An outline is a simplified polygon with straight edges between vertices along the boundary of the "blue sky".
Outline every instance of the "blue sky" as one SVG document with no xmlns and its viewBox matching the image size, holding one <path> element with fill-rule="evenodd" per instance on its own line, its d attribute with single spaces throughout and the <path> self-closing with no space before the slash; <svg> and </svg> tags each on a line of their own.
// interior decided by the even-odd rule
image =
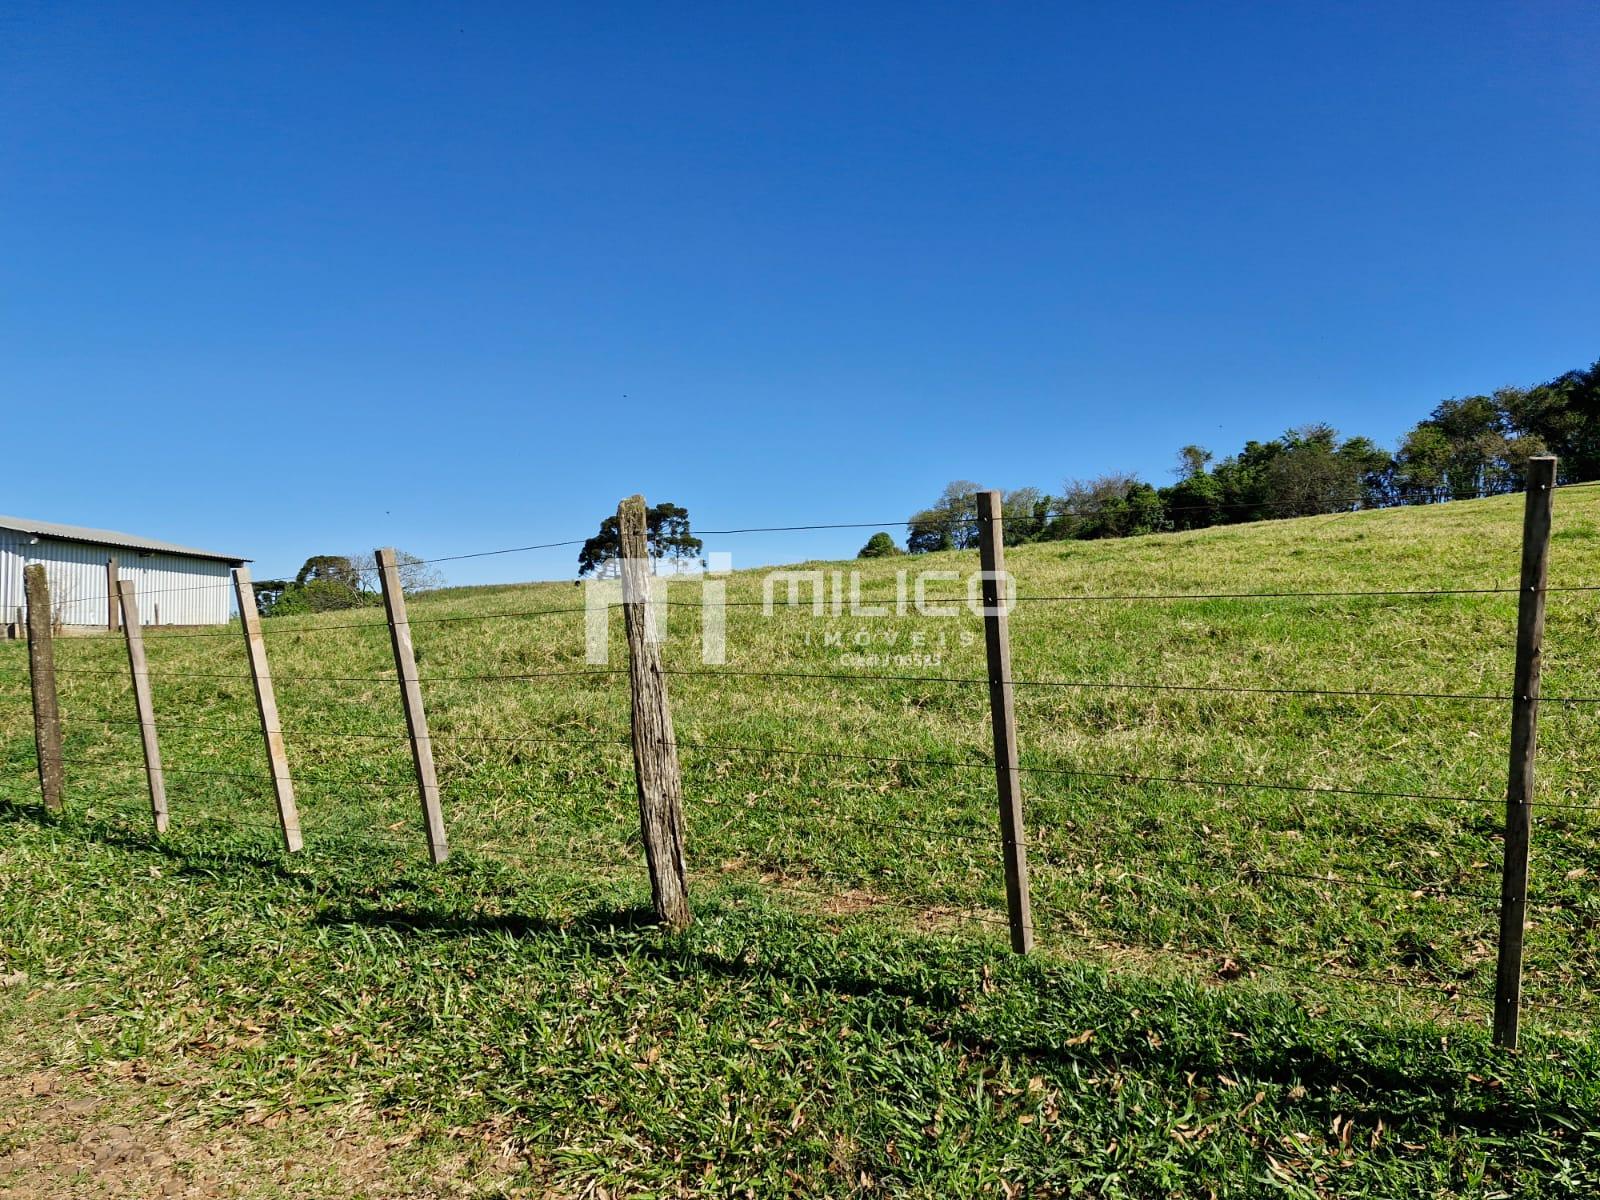
<svg viewBox="0 0 1600 1200">
<path fill-rule="evenodd" d="M 1195 440 L 1221 453 L 1314 418 L 1390 443 L 1440 398 L 1540 380 L 1600 357 L 1600 9 L 1588 4 L 970 5 L 48 4 L 19 0 L 0 17 L 0 362 L 11 445 L 0 511 L 134 531 L 254 556 L 260 573 L 294 568 L 306 555 L 393 543 L 427 556 L 586 536 L 625 493 L 684 503 L 705 529 L 904 517 L 957 477 L 1009 488 L 1124 468 L 1165 483 L 1178 445 Z M 721 539 L 738 564 L 853 553 L 870 530 Z M 572 550 L 449 564 L 453 582 L 571 575 Z"/>
</svg>

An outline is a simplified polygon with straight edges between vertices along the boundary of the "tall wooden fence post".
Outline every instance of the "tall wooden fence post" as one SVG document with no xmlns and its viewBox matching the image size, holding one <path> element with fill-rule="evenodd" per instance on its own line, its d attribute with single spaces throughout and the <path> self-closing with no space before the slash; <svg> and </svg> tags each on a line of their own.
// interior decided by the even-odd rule
<svg viewBox="0 0 1600 1200">
<path fill-rule="evenodd" d="M 636 495 L 620 503 L 618 510 L 624 614 L 628 645 L 631 704 L 631 737 L 643 840 L 651 883 L 653 907 L 658 921 L 678 931 L 692 923 L 687 881 L 681 776 L 666 684 L 649 609 L 651 584 L 644 498 Z"/>
<path fill-rule="evenodd" d="M 303 843 L 294 790 L 286 755 L 285 745 L 250 573 L 246 566 L 233 568 L 232 574 L 235 594 L 246 644 L 248 659 L 275 795 L 282 834 L 287 852 L 296 853 L 302 849 Z"/>
<path fill-rule="evenodd" d="M 108 557 L 106 566 L 107 586 L 107 631 L 114 633 L 119 629 L 118 617 L 119 597 L 118 589 L 119 577 L 118 560 L 114 557 Z"/>
<path fill-rule="evenodd" d="M 1535 777 L 1535 765 L 1549 550 L 1557 460 L 1553 457 L 1540 457 L 1529 460 L 1525 499 L 1510 750 L 1493 1029 L 1494 1043 L 1513 1049 L 1518 1043 Z"/>
<path fill-rule="evenodd" d="M 1011 943 L 1016 954 L 1030 953 L 1034 943 L 1014 708 L 1008 621 L 1009 594 L 1004 555 L 1001 492 L 978 492 L 981 580 L 995 769 Z"/>
<path fill-rule="evenodd" d="M 35 732 L 36 756 L 43 805 L 50 811 L 63 808 L 63 774 L 60 720 L 53 647 L 49 589 L 44 565 L 30 565 L 24 569 L 24 579 L 31 690 Z"/>
<path fill-rule="evenodd" d="M 430 735 L 416 665 L 396 551 L 390 547 L 375 551 L 381 588 L 401 690 L 403 706 L 418 785 L 420 801 L 431 861 L 437 865 L 448 859 L 448 849 Z"/>
<path fill-rule="evenodd" d="M 134 583 L 129 580 L 119 580 L 117 591 L 126 643 L 143 748 L 154 827 L 158 834 L 165 833 L 168 827 L 168 810 L 162 763 L 154 712 L 150 680 Z"/>
</svg>

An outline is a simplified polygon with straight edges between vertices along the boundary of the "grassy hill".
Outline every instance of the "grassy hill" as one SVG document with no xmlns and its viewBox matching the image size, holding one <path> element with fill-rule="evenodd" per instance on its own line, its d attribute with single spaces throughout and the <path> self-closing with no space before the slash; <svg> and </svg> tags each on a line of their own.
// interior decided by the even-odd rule
<svg viewBox="0 0 1600 1200">
<path fill-rule="evenodd" d="M 49 1196 L 84 1184 L 232 1189 L 239 1195 L 490 1193 L 780 1195 L 1593 1195 L 1600 1172 L 1600 1039 L 1595 1038 L 1600 855 L 1594 703 L 1548 703 L 1543 710 L 1525 1049 L 1512 1057 L 1486 1046 L 1509 714 L 1515 592 L 1517 573 L 1520 497 L 1103 542 L 1013 548 L 1020 595 L 1011 627 L 1040 954 L 1024 962 L 1007 953 L 978 618 L 761 613 L 762 572 L 732 576 L 725 666 L 701 664 L 696 585 L 676 584 L 666 656 L 683 761 L 696 927 L 679 939 L 649 929 L 628 749 L 626 675 L 585 666 L 582 593 L 568 584 L 449 590 L 412 602 L 454 857 L 427 867 L 385 628 L 373 610 L 267 623 L 309 852 L 281 856 L 239 637 L 153 631 L 149 644 L 172 809 L 172 835 L 151 839 L 121 643 L 99 636 L 59 642 L 70 790 L 64 819 L 36 809 L 23 647 L 0 644 L 0 867 L 5 1077 L 26 1083 L 0 1104 L 0 1185 L 29 1177 Z M 1600 592 L 1552 593 L 1544 675 L 1548 697 L 1600 698 Z M 1551 586 L 1600 585 L 1600 488 L 1558 494 Z M 861 569 L 867 600 L 895 595 L 895 570 L 975 571 L 975 552 L 809 567 Z M 1219 592 L 1447 592 L 1224 598 Z"/>
</svg>

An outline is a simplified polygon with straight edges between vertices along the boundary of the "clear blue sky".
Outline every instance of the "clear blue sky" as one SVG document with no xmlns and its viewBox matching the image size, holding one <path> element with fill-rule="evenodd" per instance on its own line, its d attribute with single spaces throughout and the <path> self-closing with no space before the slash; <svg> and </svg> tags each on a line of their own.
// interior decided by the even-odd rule
<svg viewBox="0 0 1600 1200">
<path fill-rule="evenodd" d="M 306 555 L 393 543 L 427 556 L 584 536 L 629 492 L 686 504 L 702 528 L 904 517 L 958 476 L 1006 488 L 1125 468 L 1165 483 L 1177 446 L 1195 440 L 1221 453 L 1314 418 L 1390 443 L 1440 398 L 1540 380 L 1600 355 L 1600 10 L 1591 4 L 969 5 L 58 4 L 18 0 L 0 14 L 0 352 L 9 448 L 0 511 L 134 531 L 252 555 L 266 572 L 295 567 Z M 869 531 L 718 540 L 740 563 L 853 553 Z M 456 582 L 570 575 L 566 551 L 450 565 Z"/>
</svg>

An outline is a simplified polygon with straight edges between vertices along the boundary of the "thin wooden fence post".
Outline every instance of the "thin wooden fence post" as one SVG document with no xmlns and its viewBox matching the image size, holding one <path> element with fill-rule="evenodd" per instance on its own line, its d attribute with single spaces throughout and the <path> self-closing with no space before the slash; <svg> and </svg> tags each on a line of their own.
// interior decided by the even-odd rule
<svg viewBox="0 0 1600 1200">
<path fill-rule="evenodd" d="M 1008 622 L 1009 593 L 1005 568 L 1001 495 L 998 491 L 978 492 L 981 580 L 994 757 L 1011 943 L 1016 954 L 1031 953 L 1034 938 L 1018 759 Z"/>
<path fill-rule="evenodd" d="M 296 854 L 304 847 L 293 785 L 289 769 L 281 725 L 249 569 L 242 566 L 233 569 L 232 574 L 236 600 L 239 609 L 253 685 L 273 784 L 282 834 L 287 852 Z"/>
<path fill-rule="evenodd" d="M 61 730 L 52 638 L 50 596 L 44 565 L 30 565 L 24 571 L 28 649 L 37 763 L 43 804 L 49 811 L 63 808 L 63 765 L 61 759 Z"/>
<path fill-rule="evenodd" d="M 144 754 L 154 827 L 158 834 L 165 833 L 168 827 L 168 807 L 148 669 L 134 583 L 129 580 L 118 580 L 118 594 Z"/>
<path fill-rule="evenodd" d="M 681 777 L 666 683 L 650 613 L 651 571 L 647 545 L 644 497 L 636 495 L 619 504 L 618 517 L 625 624 L 628 644 L 631 703 L 631 737 L 642 831 L 656 920 L 677 931 L 687 928 L 692 919 L 688 893 Z"/>
<path fill-rule="evenodd" d="M 119 580 L 118 560 L 114 557 L 109 557 L 106 564 L 107 586 L 107 631 L 113 633 L 118 631 L 119 625 L 118 616 L 119 600 L 118 586 Z"/>
<path fill-rule="evenodd" d="M 396 551 L 390 547 L 376 550 L 375 556 L 397 670 L 431 861 L 437 865 L 448 859 L 448 849 L 429 730 L 416 665 Z"/>
<path fill-rule="evenodd" d="M 1535 765 L 1549 550 L 1557 461 L 1553 456 L 1530 459 L 1526 486 L 1505 829 L 1493 1030 L 1494 1043 L 1514 1049 L 1518 1043 L 1535 779 Z"/>
</svg>

